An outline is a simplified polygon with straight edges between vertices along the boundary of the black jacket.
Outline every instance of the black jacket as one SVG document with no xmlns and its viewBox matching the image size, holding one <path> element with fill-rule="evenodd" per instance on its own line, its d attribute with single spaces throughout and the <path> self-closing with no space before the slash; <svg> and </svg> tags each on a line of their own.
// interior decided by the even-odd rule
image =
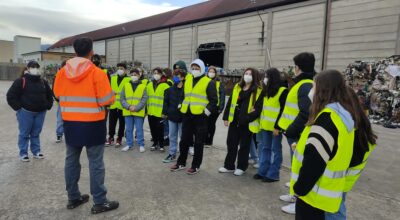
<svg viewBox="0 0 400 220">
<path fill-rule="evenodd" d="M 40 112 L 46 110 L 50 110 L 53 104 L 53 93 L 50 87 L 46 81 L 40 78 L 40 76 L 34 76 L 26 73 L 23 77 L 16 79 L 10 88 L 7 93 L 7 101 L 10 106 L 16 111 L 23 108 L 29 111 L 36 112 Z"/>
<path fill-rule="evenodd" d="M 309 114 L 309 110 L 311 105 L 311 101 L 308 96 L 309 92 L 312 88 L 312 84 L 311 83 L 307 83 L 302 85 L 299 89 L 297 96 L 298 96 L 298 104 L 300 112 L 299 113 L 292 124 L 287 128 L 286 133 L 286 137 L 294 139 L 299 139 L 300 136 L 308 120 Z M 313 79 L 314 75 L 313 73 L 301 73 L 300 75 L 295 78 L 295 82 L 297 83 L 305 79 Z"/>
<path fill-rule="evenodd" d="M 179 105 L 181 105 L 183 101 L 184 95 L 183 87 L 179 88 L 175 85 L 173 85 L 173 86 L 166 90 L 165 93 L 163 107 L 163 115 L 165 115 L 169 118 L 167 119 L 178 123 L 182 122 L 183 114 L 180 112 Z"/>
<path fill-rule="evenodd" d="M 217 106 L 218 108 L 218 113 L 224 112 L 223 111 L 225 107 L 225 89 L 222 82 L 218 79 L 216 80 L 219 81 L 220 81 L 219 92 L 219 105 Z"/>
<path fill-rule="evenodd" d="M 238 96 L 237 105 L 235 109 L 234 117 L 232 122 L 233 124 L 237 124 L 240 126 L 248 126 L 249 123 L 257 119 L 260 115 L 262 110 L 263 104 L 263 100 L 264 94 L 260 94 L 260 95 L 257 101 L 256 99 L 255 105 L 254 107 L 255 111 L 248 113 L 248 109 L 250 101 L 251 94 L 258 88 L 254 87 L 246 91 L 241 90 Z M 232 101 L 232 96 L 231 96 L 228 101 L 224 112 L 223 119 L 224 121 L 228 121 L 230 108 Z"/>
</svg>

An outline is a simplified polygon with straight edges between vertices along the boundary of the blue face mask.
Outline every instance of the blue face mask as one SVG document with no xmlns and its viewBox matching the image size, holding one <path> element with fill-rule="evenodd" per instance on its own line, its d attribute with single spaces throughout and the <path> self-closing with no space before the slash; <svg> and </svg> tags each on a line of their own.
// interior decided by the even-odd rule
<svg viewBox="0 0 400 220">
<path fill-rule="evenodd" d="M 178 76 L 174 76 L 173 79 L 174 84 L 179 84 L 181 81 L 179 77 Z"/>
</svg>

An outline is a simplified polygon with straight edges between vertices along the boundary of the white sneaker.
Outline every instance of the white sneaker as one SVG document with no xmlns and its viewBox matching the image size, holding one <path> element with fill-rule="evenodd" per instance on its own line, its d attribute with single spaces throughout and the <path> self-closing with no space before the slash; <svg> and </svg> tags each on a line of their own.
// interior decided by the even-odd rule
<svg viewBox="0 0 400 220">
<path fill-rule="evenodd" d="M 251 164 L 256 164 L 257 162 L 257 161 L 253 159 L 249 159 L 248 163 Z"/>
<path fill-rule="evenodd" d="M 259 163 L 257 163 L 252 166 L 254 167 L 252 168 L 259 169 Z"/>
<path fill-rule="evenodd" d="M 218 170 L 219 173 L 231 173 L 235 171 L 233 170 L 229 170 L 224 167 L 220 167 Z"/>
<path fill-rule="evenodd" d="M 285 185 L 287 188 L 290 188 L 290 182 L 286 182 Z"/>
<path fill-rule="evenodd" d="M 141 154 L 142 153 L 145 152 L 145 147 L 144 146 L 140 146 L 139 150 Z"/>
<path fill-rule="evenodd" d="M 244 174 L 246 172 L 240 169 L 236 169 L 234 172 L 235 177 L 236 176 L 240 176 Z"/>
<path fill-rule="evenodd" d="M 293 196 L 288 194 L 289 195 L 283 195 L 279 197 L 279 199 L 285 202 L 294 203 L 296 201 L 296 197 Z"/>
<path fill-rule="evenodd" d="M 192 156 L 194 156 L 194 147 L 190 147 L 189 150 L 189 154 Z"/>
<path fill-rule="evenodd" d="M 281 210 L 286 213 L 289 214 L 295 215 L 296 211 L 295 213 L 295 203 L 292 203 L 288 205 L 282 207 Z"/>
<path fill-rule="evenodd" d="M 44 155 L 41 153 L 37 153 L 39 154 L 33 155 L 33 158 L 38 159 L 44 159 Z"/>
<path fill-rule="evenodd" d="M 129 146 L 127 146 L 123 148 L 120 150 L 124 152 L 131 150 L 133 148 Z"/>
</svg>

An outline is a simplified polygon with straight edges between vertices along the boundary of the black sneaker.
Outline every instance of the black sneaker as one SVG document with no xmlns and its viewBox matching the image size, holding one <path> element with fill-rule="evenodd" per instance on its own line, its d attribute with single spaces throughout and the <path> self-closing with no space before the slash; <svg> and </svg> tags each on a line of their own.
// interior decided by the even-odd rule
<svg viewBox="0 0 400 220">
<path fill-rule="evenodd" d="M 62 136 L 57 136 L 56 139 L 56 143 L 60 143 L 62 140 Z"/>
<path fill-rule="evenodd" d="M 88 202 L 89 198 L 89 195 L 85 194 L 83 194 L 79 199 L 73 200 L 69 200 L 67 205 L 67 209 L 73 209 L 87 202 Z"/>
<path fill-rule="evenodd" d="M 168 163 L 172 162 L 176 160 L 176 156 L 174 155 L 168 155 L 163 161 L 163 163 Z"/>
<path fill-rule="evenodd" d="M 118 208 L 119 206 L 119 202 L 117 201 L 107 201 L 107 202 L 103 204 L 99 204 L 93 205 L 92 209 L 91 207 L 91 212 L 92 214 L 96 214 L 113 210 Z"/>
<path fill-rule="evenodd" d="M 154 143 L 150 148 L 150 151 L 156 151 L 158 148 L 157 144 Z"/>
<path fill-rule="evenodd" d="M 256 174 L 253 176 L 253 179 L 259 180 L 265 178 L 261 176 L 262 175 Z"/>
<path fill-rule="evenodd" d="M 164 146 L 163 148 L 162 146 L 159 148 L 160 152 L 165 152 Z"/>
<path fill-rule="evenodd" d="M 271 179 L 266 177 L 262 179 L 262 182 L 269 182 L 267 183 L 276 182 L 280 180 Z"/>
</svg>

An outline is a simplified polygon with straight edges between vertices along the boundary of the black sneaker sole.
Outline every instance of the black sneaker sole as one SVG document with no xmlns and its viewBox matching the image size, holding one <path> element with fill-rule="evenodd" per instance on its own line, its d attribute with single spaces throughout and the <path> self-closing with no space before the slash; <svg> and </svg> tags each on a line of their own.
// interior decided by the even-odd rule
<svg viewBox="0 0 400 220">
<path fill-rule="evenodd" d="M 85 194 L 81 196 L 81 199 L 77 200 L 77 201 L 67 205 L 67 209 L 73 209 L 89 201 L 89 195 L 88 195 Z"/>
</svg>

